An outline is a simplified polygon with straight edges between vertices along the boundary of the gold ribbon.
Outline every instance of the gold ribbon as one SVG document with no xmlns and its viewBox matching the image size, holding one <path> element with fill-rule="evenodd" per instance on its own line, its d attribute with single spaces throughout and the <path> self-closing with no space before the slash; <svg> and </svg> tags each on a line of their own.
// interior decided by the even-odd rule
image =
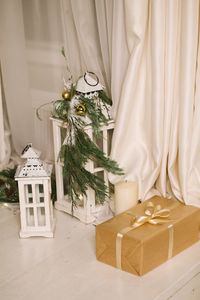
<svg viewBox="0 0 200 300">
<path fill-rule="evenodd" d="M 116 267 L 120 269 L 122 268 L 121 264 L 122 252 L 121 254 L 122 248 L 122 240 L 125 234 L 134 229 L 141 226 L 146 223 L 149 223 L 153 225 L 158 225 L 163 224 L 170 221 L 169 220 L 170 210 L 168 209 L 162 209 L 160 205 L 155 206 L 152 202 L 148 202 L 147 206 L 144 212 L 144 215 L 137 217 L 130 212 L 126 212 L 126 214 L 128 214 L 134 217 L 131 226 L 126 227 L 121 230 L 121 231 L 117 233 L 116 242 Z M 168 257 L 169 260 L 172 256 L 173 250 L 173 237 L 174 233 L 173 226 L 171 223 L 168 227 L 169 236 Z"/>
</svg>

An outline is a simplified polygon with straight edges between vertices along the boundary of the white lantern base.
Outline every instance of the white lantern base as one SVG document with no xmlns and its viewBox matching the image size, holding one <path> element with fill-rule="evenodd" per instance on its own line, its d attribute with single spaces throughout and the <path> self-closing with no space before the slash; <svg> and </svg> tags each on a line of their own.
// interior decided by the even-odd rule
<svg viewBox="0 0 200 300">
<path fill-rule="evenodd" d="M 38 228 L 37 232 L 34 227 L 34 230 L 29 230 L 31 231 L 26 230 L 26 231 L 21 230 L 19 233 L 20 238 L 38 237 L 43 237 L 52 238 L 54 237 L 55 221 L 56 220 L 53 220 L 52 225 L 50 229 L 51 230 L 47 230 L 45 231 L 44 229 L 44 231 Z"/>
<path fill-rule="evenodd" d="M 82 222 L 86 224 L 95 224 L 95 225 L 107 220 L 113 217 L 113 214 L 110 208 L 108 203 L 103 204 L 105 205 L 97 205 L 93 206 L 90 210 L 87 210 L 86 207 L 82 206 L 78 206 L 74 208 L 73 213 L 73 217 L 74 217 L 78 219 Z M 72 214 L 71 207 L 71 202 L 68 201 L 64 199 L 60 199 L 60 200 L 55 202 L 55 207 L 56 209 L 67 213 L 71 215 Z"/>
<path fill-rule="evenodd" d="M 50 231 L 51 232 L 37 232 L 39 233 L 31 232 L 24 232 L 20 231 L 19 236 L 20 234 L 20 238 L 24 238 L 35 237 L 43 237 L 52 238 L 54 237 L 54 233 Z"/>
<path fill-rule="evenodd" d="M 79 219 L 82 222 L 86 224 L 88 224 L 92 223 L 95 219 L 95 217 L 94 216 L 85 214 L 85 212 L 84 207 L 77 206 L 79 207 L 75 207 L 73 211 L 73 217 L 75 217 Z M 56 209 L 67 213 L 71 215 L 72 213 L 72 207 L 71 203 L 65 200 L 60 200 L 55 202 L 55 207 Z"/>
</svg>

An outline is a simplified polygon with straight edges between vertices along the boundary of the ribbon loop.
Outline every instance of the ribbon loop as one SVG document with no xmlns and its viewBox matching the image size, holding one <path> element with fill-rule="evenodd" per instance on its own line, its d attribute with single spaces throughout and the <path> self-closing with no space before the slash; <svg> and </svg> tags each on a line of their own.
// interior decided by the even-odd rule
<svg viewBox="0 0 200 300">
<path fill-rule="evenodd" d="M 134 228 L 138 227 L 144 224 L 145 223 L 149 223 L 154 225 L 166 223 L 169 220 L 162 220 L 164 219 L 168 219 L 170 214 L 170 210 L 168 209 L 163 209 L 162 210 L 161 205 L 155 205 L 151 202 L 148 202 L 148 203 L 144 212 L 144 215 L 142 215 L 138 217 L 134 215 L 131 211 L 126 212 L 126 214 L 130 215 L 133 219 L 132 218 L 131 224 Z"/>
</svg>

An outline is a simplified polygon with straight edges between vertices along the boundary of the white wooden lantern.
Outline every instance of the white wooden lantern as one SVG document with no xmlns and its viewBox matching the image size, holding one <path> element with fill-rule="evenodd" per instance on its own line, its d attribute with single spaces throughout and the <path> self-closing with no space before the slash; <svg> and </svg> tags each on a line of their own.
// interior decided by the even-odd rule
<svg viewBox="0 0 200 300">
<path fill-rule="evenodd" d="M 17 168 L 15 178 L 18 182 L 19 196 L 20 208 L 21 226 L 20 237 L 24 238 L 34 236 L 53 237 L 54 222 L 53 215 L 53 209 L 51 199 L 51 179 L 52 165 L 48 164 L 44 162 L 39 159 L 40 152 L 32 147 L 32 144 L 28 144 L 24 149 L 21 157 L 27 159 L 25 163 Z"/>
<path fill-rule="evenodd" d="M 72 209 L 72 205 L 65 192 L 65 188 L 63 182 L 63 166 L 59 158 L 59 153 L 65 137 L 66 133 L 67 124 L 60 120 L 51 117 L 53 124 L 53 135 L 54 145 L 55 165 L 56 181 L 57 193 L 57 200 L 55 203 L 55 208 L 68 213 L 71 214 Z M 87 192 L 87 196 L 80 200 L 80 202 L 78 206 L 74 208 L 73 215 L 81 221 L 86 224 L 91 223 L 97 223 L 112 217 L 112 213 L 108 201 L 103 205 L 95 205 L 95 194 L 94 189 L 88 188 Z M 110 120 L 106 126 L 102 126 L 102 140 L 95 141 L 107 156 L 110 152 L 112 134 L 114 126 L 114 121 Z M 103 177 L 106 185 L 109 185 L 107 172 L 102 168 L 96 165 L 91 161 L 89 161 L 86 166 L 86 169 L 92 173 Z M 86 125 L 85 130 L 91 139 L 94 140 L 93 136 L 92 127 L 91 125 Z"/>
</svg>

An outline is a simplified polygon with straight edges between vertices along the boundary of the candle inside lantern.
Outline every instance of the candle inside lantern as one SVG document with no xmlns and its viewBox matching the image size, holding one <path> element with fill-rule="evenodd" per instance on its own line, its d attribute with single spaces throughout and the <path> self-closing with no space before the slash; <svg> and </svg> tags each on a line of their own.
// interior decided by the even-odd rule
<svg viewBox="0 0 200 300">
<path fill-rule="evenodd" d="M 114 197 L 115 207 L 115 213 L 116 215 L 125 211 L 136 205 L 138 202 L 138 186 L 137 182 L 126 181 L 124 182 L 120 182 L 116 184 L 115 185 L 115 193 Z"/>
</svg>

